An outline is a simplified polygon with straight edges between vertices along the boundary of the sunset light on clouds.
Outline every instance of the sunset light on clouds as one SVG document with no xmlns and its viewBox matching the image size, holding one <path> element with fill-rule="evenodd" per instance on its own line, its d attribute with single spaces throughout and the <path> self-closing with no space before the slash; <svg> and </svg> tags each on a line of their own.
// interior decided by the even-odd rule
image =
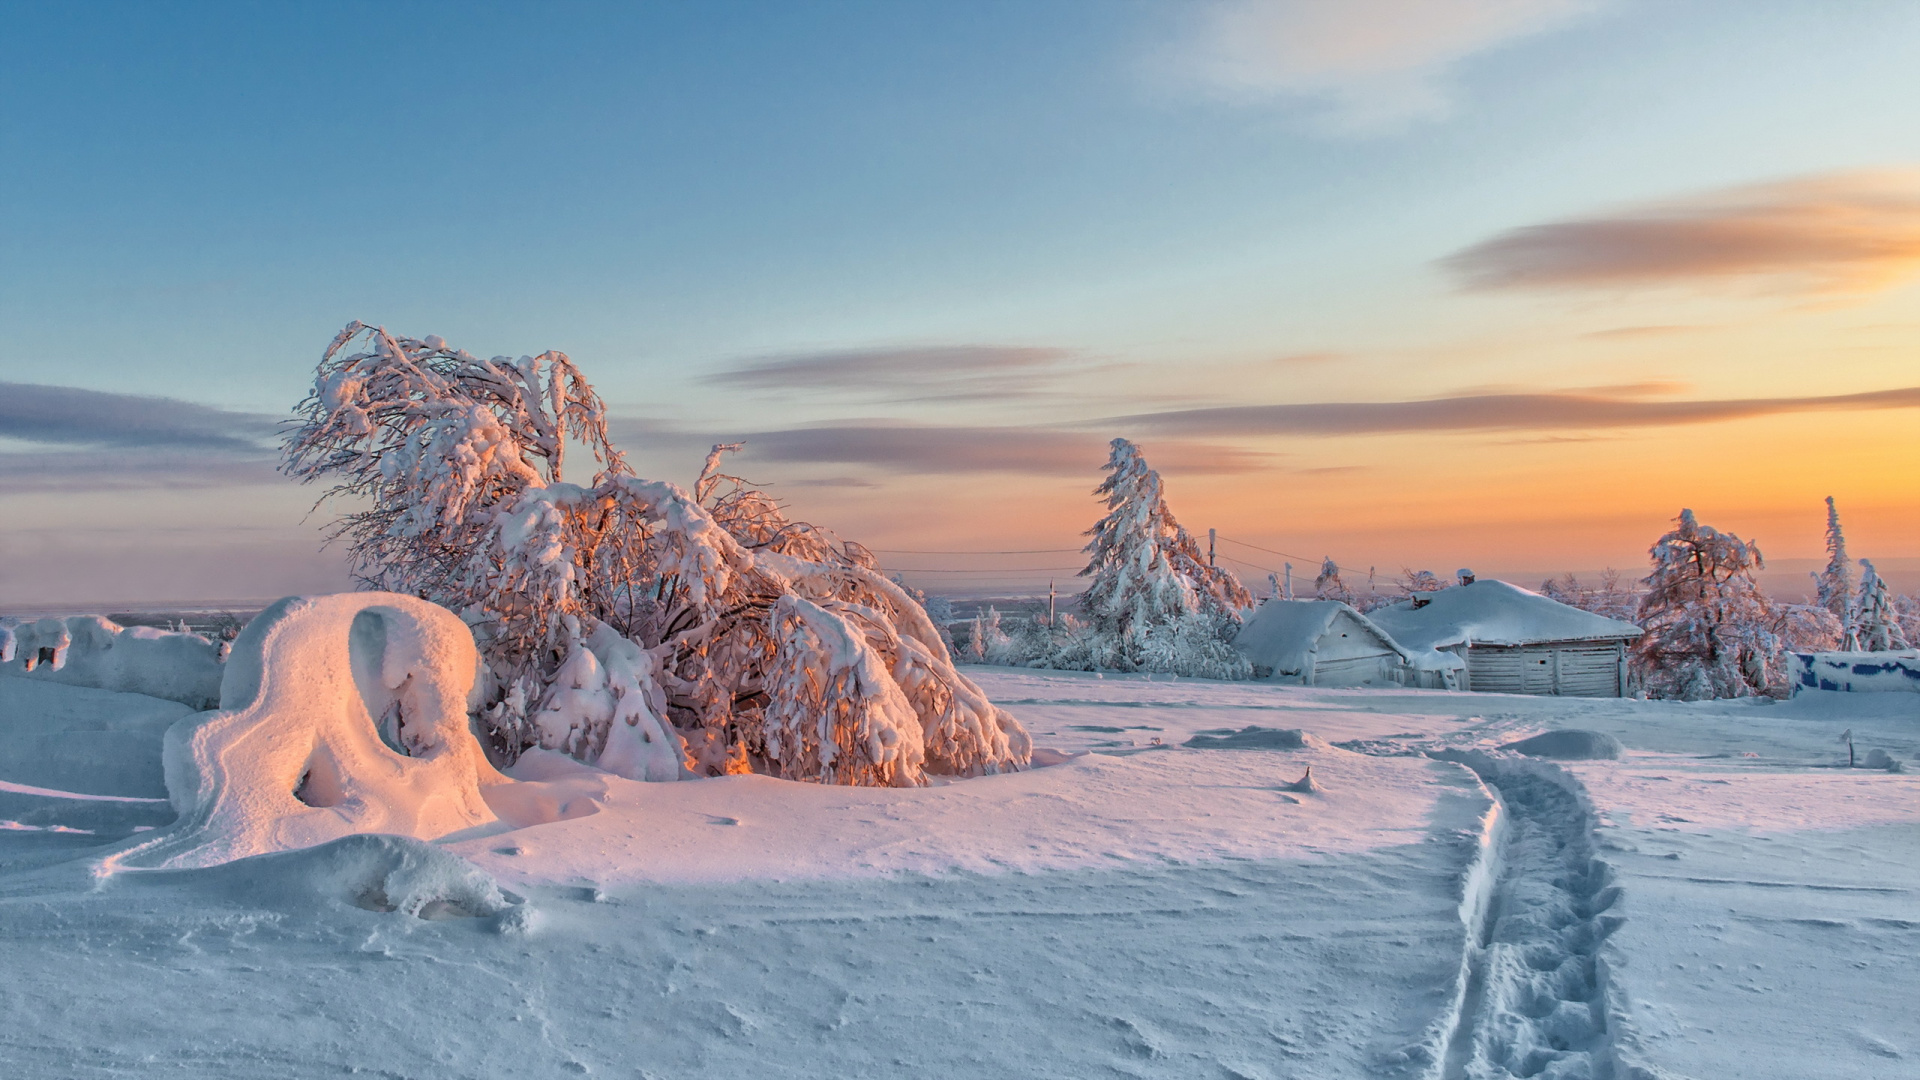
<svg viewBox="0 0 1920 1080">
<path fill-rule="evenodd" d="M 1645 566 L 1646 548 L 1681 508 L 1761 542 L 1793 591 L 1820 550 L 1826 495 L 1845 508 L 1851 542 L 1909 590 L 1920 578 L 1920 9 L 1899 2 L 1827 5 L 1546 0 L 1389 0 L 1363 4 L 1232 0 L 1215 3 L 147 6 L 11 7 L 0 18 L 0 251 L 0 599 L 24 602 L 263 597 L 344 583 L 340 552 L 321 549 L 314 493 L 277 474 L 278 431 L 330 337 L 355 317 L 487 355 L 566 351 L 615 409 L 614 433 L 642 475 L 690 483 L 713 442 L 745 441 L 738 469 L 931 591 L 1028 591 L 1070 581 L 1109 438 L 1139 441 L 1183 523 L 1234 538 L 1250 585 L 1292 554 L 1397 576 L 1403 567 L 1539 576 Z"/>
</svg>

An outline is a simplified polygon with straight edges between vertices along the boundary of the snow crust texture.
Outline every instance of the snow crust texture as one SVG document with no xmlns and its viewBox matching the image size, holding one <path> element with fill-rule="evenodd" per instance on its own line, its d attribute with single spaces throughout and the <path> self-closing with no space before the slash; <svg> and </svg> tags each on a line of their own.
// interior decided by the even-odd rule
<svg viewBox="0 0 1920 1080">
<path fill-rule="evenodd" d="M 105 860 L 107 869 L 202 867 L 269 852 L 306 847 L 355 833 L 392 833 L 427 839 L 496 821 L 481 787 L 507 782 L 488 762 L 468 727 L 467 704 L 474 685 L 477 656 L 467 627 L 446 610 L 411 597 L 380 592 L 283 599 L 254 619 L 235 643 L 222 686 L 221 708 L 170 727 L 164 748 L 167 789 L 180 820 L 169 829 Z"/>
</svg>

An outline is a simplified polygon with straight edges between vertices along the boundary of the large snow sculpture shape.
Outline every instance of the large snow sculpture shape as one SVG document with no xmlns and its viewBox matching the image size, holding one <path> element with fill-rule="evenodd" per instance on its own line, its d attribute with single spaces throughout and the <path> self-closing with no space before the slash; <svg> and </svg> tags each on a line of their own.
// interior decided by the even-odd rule
<svg viewBox="0 0 1920 1080">
<path fill-rule="evenodd" d="M 164 762 L 167 788 L 180 819 L 163 834 L 109 857 L 103 868 L 194 868 L 270 852 L 307 847 L 355 833 L 386 833 L 428 839 L 497 820 L 482 796 L 481 787 L 508 782 L 488 761 L 468 725 L 468 703 L 479 662 L 468 628 L 447 609 L 401 594 L 370 592 L 282 599 L 253 620 L 235 643 L 222 685 L 220 710 L 185 719 L 167 731 Z"/>
</svg>

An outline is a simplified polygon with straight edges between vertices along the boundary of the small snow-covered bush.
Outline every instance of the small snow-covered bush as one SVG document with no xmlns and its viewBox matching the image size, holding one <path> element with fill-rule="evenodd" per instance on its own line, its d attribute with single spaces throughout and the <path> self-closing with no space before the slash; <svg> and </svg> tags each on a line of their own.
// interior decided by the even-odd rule
<svg viewBox="0 0 1920 1080">
<path fill-rule="evenodd" d="M 1023 766 L 1031 748 L 1024 729 L 956 671 L 938 630 L 912 596 L 877 572 L 870 552 L 786 515 L 772 497 L 718 468 L 730 445 L 716 446 L 692 490 L 635 476 L 608 437 L 605 406 L 565 354 L 482 360 L 435 337 L 406 339 L 356 321 L 329 345 L 285 447 L 287 472 L 365 506 L 341 518 L 333 535 L 349 542 L 355 572 L 366 586 L 419 596 L 457 611 L 472 629 L 485 664 L 477 707 L 493 754 L 504 761 L 538 745 L 641 779 L 686 769 L 700 774 L 747 771 L 836 783 L 915 784 L 928 772 L 967 776 Z M 590 483 L 572 483 L 563 474 L 568 444 L 582 445 L 594 460 Z"/>
<path fill-rule="evenodd" d="M 1584 582 L 1571 572 L 1543 582 L 1538 592 L 1561 603 L 1605 617 L 1630 622 L 1635 621 L 1638 611 L 1638 599 L 1631 590 L 1622 586 L 1617 571 L 1609 568 L 1601 573 L 1598 582 L 1591 584 Z"/>
</svg>

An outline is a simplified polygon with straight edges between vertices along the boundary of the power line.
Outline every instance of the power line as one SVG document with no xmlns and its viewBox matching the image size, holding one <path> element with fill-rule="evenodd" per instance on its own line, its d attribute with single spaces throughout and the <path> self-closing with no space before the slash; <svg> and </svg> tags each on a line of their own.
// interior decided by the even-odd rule
<svg viewBox="0 0 1920 1080">
<path fill-rule="evenodd" d="M 1304 562 L 1318 561 L 1310 557 L 1302 556 L 1256 545 L 1234 539 L 1220 534 L 1217 539 L 1222 540 L 1255 550 L 1277 555 L 1291 559 L 1298 559 Z"/>
<path fill-rule="evenodd" d="M 890 572 L 899 575 L 1037 575 L 1037 573 L 1060 573 L 1060 571 L 1080 571 L 1086 567 L 986 567 L 957 572 L 952 569 L 908 569 L 908 567 L 893 567 Z"/>
<path fill-rule="evenodd" d="M 926 554 L 949 555 L 993 555 L 1077 553 L 1085 549 L 1080 548 L 1068 549 L 1036 549 L 1001 551 L 921 550 L 868 548 L 872 552 L 886 554 Z"/>
</svg>

